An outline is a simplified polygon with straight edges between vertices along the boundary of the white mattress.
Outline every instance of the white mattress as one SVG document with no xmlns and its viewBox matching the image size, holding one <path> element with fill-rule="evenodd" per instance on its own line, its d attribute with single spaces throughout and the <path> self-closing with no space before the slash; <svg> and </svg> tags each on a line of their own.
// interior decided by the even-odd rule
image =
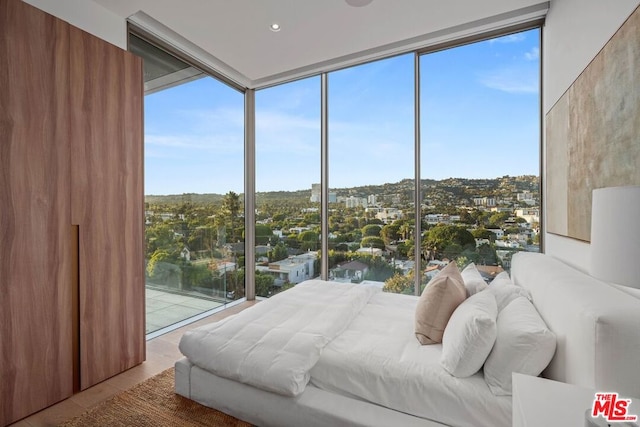
<svg viewBox="0 0 640 427">
<path fill-rule="evenodd" d="M 414 314 L 417 297 L 385 293 L 381 293 L 373 296 L 367 305 L 346 330 L 325 348 L 318 362 L 311 371 L 311 383 L 318 388 L 355 397 L 416 416 L 433 420 L 453 426 L 511 426 L 511 396 L 494 396 L 485 383 L 482 372 L 463 379 L 453 377 L 440 366 L 441 344 L 421 346 L 414 335 Z"/>
</svg>

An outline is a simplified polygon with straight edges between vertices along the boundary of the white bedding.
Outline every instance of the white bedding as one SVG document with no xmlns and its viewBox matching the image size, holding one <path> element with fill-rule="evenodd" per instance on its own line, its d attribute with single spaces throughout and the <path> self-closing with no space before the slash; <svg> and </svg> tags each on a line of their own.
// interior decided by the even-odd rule
<svg viewBox="0 0 640 427">
<path fill-rule="evenodd" d="M 298 285 L 232 317 L 185 333 L 180 342 L 180 350 L 193 364 L 217 375 L 287 396 L 296 396 L 302 393 L 310 377 L 309 370 L 315 365 L 323 348 L 349 325 L 367 303 L 373 294 L 380 291 L 376 287 L 312 280 Z"/>
<path fill-rule="evenodd" d="M 440 344 L 420 346 L 414 335 L 414 316 L 416 297 L 384 293 L 380 293 L 373 296 L 367 305 L 344 332 L 325 348 L 318 362 L 311 371 L 311 383 L 319 388 L 366 400 L 389 408 L 454 426 L 511 426 L 511 398 L 503 396 L 494 396 L 487 386 L 481 372 L 467 378 L 455 378 L 445 371 L 439 363 L 442 348 Z"/>
</svg>

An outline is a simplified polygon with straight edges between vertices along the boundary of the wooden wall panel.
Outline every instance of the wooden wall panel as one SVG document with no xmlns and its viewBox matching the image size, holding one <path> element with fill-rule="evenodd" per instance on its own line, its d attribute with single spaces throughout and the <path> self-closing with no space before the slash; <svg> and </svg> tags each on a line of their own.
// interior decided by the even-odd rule
<svg viewBox="0 0 640 427">
<path fill-rule="evenodd" d="M 18 0 L 0 0 L 0 425 L 5 425 L 72 395 L 72 302 L 70 253 L 71 249 L 68 130 L 67 110 L 68 62 L 59 59 L 68 56 L 68 25 Z"/>
<path fill-rule="evenodd" d="M 72 196 L 72 222 L 79 227 L 80 366 L 81 389 L 86 388 L 142 362 L 145 357 L 144 299 L 145 295 L 143 233 L 143 163 L 142 110 L 143 94 L 142 63 L 141 59 L 72 26 L 70 34 L 71 64 L 71 84 Z"/>
</svg>

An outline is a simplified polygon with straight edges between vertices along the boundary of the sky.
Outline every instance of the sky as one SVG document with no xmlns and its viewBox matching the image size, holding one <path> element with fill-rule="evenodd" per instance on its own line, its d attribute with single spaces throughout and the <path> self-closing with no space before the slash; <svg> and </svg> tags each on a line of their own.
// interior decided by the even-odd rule
<svg viewBox="0 0 640 427">
<path fill-rule="evenodd" d="M 420 91 L 421 177 L 435 179 L 456 178 L 492 178 L 508 175 L 539 174 L 539 29 L 516 34 L 420 56 Z M 145 96 L 145 194 L 219 193 L 244 192 L 244 99 L 241 93 L 210 77 Z M 414 177 L 414 55 L 407 54 L 329 73 L 328 79 L 329 141 L 329 187 L 336 188 L 383 184 Z M 256 91 L 256 188 L 257 192 L 303 190 L 320 181 L 320 76 Z"/>
</svg>

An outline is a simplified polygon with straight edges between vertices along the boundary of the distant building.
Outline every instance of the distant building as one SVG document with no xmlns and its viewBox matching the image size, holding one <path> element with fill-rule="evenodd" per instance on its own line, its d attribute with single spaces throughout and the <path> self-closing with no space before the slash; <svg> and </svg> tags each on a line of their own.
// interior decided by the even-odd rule
<svg viewBox="0 0 640 427">
<path fill-rule="evenodd" d="M 436 214 L 427 214 L 424 219 L 426 223 L 430 225 L 443 224 L 450 224 L 455 222 L 459 222 L 461 219 L 460 215 Z"/>
<path fill-rule="evenodd" d="M 363 198 L 352 196 L 351 196 L 345 199 L 345 207 L 348 208 L 355 208 L 362 207 L 367 208 L 368 205 L 367 198 Z"/>
<path fill-rule="evenodd" d="M 365 212 L 370 213 L 376 214 L 383 211 L 384 208 L 372 206 L 370 206 L 365 209 Z"/>
<path fill-rule="evenodd" d="M 474 198 L 473 201 L 474 205 L 479 206 L 491 207 L 496 205 L 496 199 L 492 197 L 477 197 L 479 198 Z"/>
<path fill-rule="evenodd" d="M 529 205 L 534 205 L 535 203 L 534 197 L 532 193 L 527 191 L 520 193 L 517 194 L 517 201 L 525 203 Z"/>
<path fill-rule="evenodd" d="M 308 227 L 292 227 L 289 229 L 289 233 L 293 233 L 298 234 L 302 233 L 302 232 L 311 230 L 311 228 L 307 226 Z"/>
<path fill-rule="evenodd" d="M 223 274 L 227 272 L 235 271 L 237 268 L 237 264 L 233 262 L 225 261 L 221 261 L 214 265 L 215 266 L 214 270 L 218 272 L 219 274 Z"/>
<path fill-rule="evenodd" d="M 393 267 L 402 271 L 403 275 L 408 275 L 410 271 L 414 269 L 415 267 L 415 261 L 411 260 L 397 260 L 393 259 L 392 262 Z"/>
<path fill-rule="evenodd" d="M 317 252 L 308 252 L 300 255 L 291 256 L 284 260 L 270 263 L 266 266 L 256 266 L 256 270 L 273 275 L 275 277 L 274 286 L 281 286 L 285 283 L 289 283 L 296 284 L 315 277 L 314 264 L 317 258 Z"/>
<path fill-rule="evenodd" d="M 383 252 L 383 250 L 379 248 L 367 247 L 362 247 L 356 250 L 357 254 L 358 253 L 366 254 L 374 256 L 382 256 Z"/>
<path fill-rule="evenodd" d="M 314 203 L 318 203 L 321 202 L 321 184 L 317 183 L 316 184 L 312 184 L 310 201 Z M 335 203 L 338 201 L 337 194 L 334 192 L 329 192 L 328 195 L 328 202 L 331 203 Z"/>
<path fill-rule="evenodd" d="M 341 282 L 354 282 L 358 283 L 363 281 L 365 276 L 368 271 L 368 266 L 360 261 L 351 261 L 339 265 L 330 271 L 330 280 Z"/>
<path fill-rule="evenodd" d="M 510 248 L 515 249 L 520 248 L 521 244 L 517 241 L 497 241 L 495 242 L 496 248 Z"/>
<path fill-rule="evenodd" d="M 504 236 L 504 231 L 501 229 L 489 229 L 487 230 L 492 232 L 496 235 L 496 239 L 502 239 Z"/>
<path fill-rule="evenodd" d="M 475 239 L 476 247 L 478 247 L 484 244 L 490 245 L 491 243 L 489 239 L 477 238 Z"/>
<path fill-rule="evenodd" d="M 383 208 L 376 214 L 376 218 L 382 221 L 386 224 L 394 221 L 398 219 L 402 219 L 404 215 L 403 215 L 402 211 L 396 208 Z"/>
<path fill-rule="evenodd" d="M 442 269 L 448 265 L 448 262 L 439 260 L 430 260 L 427 264 L 425 268 L 425 273 L 424 273 L 426 280 L 430 280 L 438 274 Z"/>
<path fill-rule="evenodd" d="M 520 217 L 526 220 L 529 224 L 538 223 L 540 222 L 539 209 L 537 208 L 530 208 L 528 209 L 516 209 L 515 212 L 516 217 Z"/>
<path fill-rule="evenodd" d="M 513 209 L 509 207 L 493 207 L 489 210 L 492 212 L 505 212 L 509 213 L 513 212 Z"/>
<path fill-rule="evenodd" d="M 310 202 L 317 203 L 321 202 L 321 184 L 317 183 L 318 184 L 312 184 Z"/>
</svg>

